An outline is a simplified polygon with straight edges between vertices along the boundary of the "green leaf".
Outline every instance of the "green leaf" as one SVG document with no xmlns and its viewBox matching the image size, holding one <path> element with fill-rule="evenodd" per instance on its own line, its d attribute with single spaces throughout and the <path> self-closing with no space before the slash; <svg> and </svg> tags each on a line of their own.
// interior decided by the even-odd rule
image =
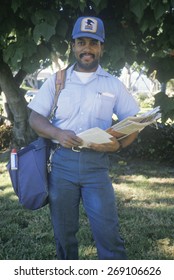
<svg viewBox="0 0 174 280">
<path fill-rule="evenodd" d="M 147 3 L 149 3 L 145 0 L 130 0 L 130 10 L 136 15 L 139 20 L 143 17 L 144 11 L 147 6 Z"/>
<path fill-rule="evenodd" d="M 47 22 L 49 24 L 53 26 L 56 26 L 58 18 L 59 18 L 59 15 L 55 12 L 53 11 L 39 10 L 37 11 L 33 14 L 31 15 L 31 19 L 34 25 L 37 25 L 43 22 Z"/>
<path fill-rule="evenodd" d="M 100 2 L 103 2 L 100 0 L 93 0 L 93 2 L 97 8 L 100 4 Z"/>
<path fill-rule="evenodd" d="M 24 56 L 25 57 L 31 57 L 33 54 L 34 53 L 37 51 L 37 47 L 36 43 L 32 40 L 28 40 L 24 41 L 22 45 Z"/>
<path fill-rule="evenodd" d="M 154 15 L 156 20 L 158 20 L 166 11 L 167 10 L 169 9 L 169 4 L 165 4 L 164 2 L 157 0 L 151 0 L 151 6 L 154 11 Z"/>
<path fill-rule="evenodd" d="M 23 62 L 22 69 L 28 73 L 31 74 L 29 73 L 34 73 L 38 68 L 39 70 L 40 64 L 37 60 L 36 62 L 36 59 L 30 60 L 32 59 L 25 59 Z"/>
<path fill-rule="evenodd" d="M 157 70 L 157 79 L 161 82 L 168 83 L 166 82 L 173 78 L 174 74 L 174 59 L 168 56 L 164 57 L 155 57 L 151 58 L 150 64 L 151 62 L 151 68 Z"/>
<path fill-rule="evenodd" d="M 15 53 L 13 57 L 11 59 L 13 65 L 17 64 L 15 63 L 20 63 L 23 57 L 23 48 L 21 47 L 19 47 L 15 49 Z"/>
<path fill-rule="evenodd" d="M 84 10 L 86 6 L 86 1 L 82 0 L 79 1 L 79 6 L 81 11 L 84 12 Z"/>
<path fill-rule="evenodd" d="M 50 41 L 50 42 L 52 46 L 53 51 L 58 52 L 62 55 L 66 55 L 65 54 L 68 48 L 68 43 L 64 41 L 57 36 L 53 36 Z"/>
<path fill-rule="evenodd" d="M 124 57 L 125 54 L 124 49 L 122 45 L 116 45 L 114 49 L 112 48 L 109 53 L 111 58 L 112 58 L 112 60 L 116 63 L 123 57 Z"/>
<path fill-rule="evenodd" d="M 38 47 L 38 51 L 40 58 L 40 59 L 44 60 L 48 58 L 50 56 L 50 52 L 46 46 L 42 45 L 41 45 L 39 46 Z"/>
<path fill-rule="evenodd" d="M 162 120 L 163 122 L 167 121 L 168 118 L 174 119 L 174 98 L 172 97 L 168 97 L 164 92 L 160 92 L 155 95 L 155 102 L 154 106 L 160 106 L 160 107 L 162 114 Z"/>
<path fill-rule="evenodd" d="M 68 25 L 67 21 L 66 21 L 64 19 L 60 20 L 57 24 L 56 30 L 56 34 L 57 34 L 62 37 L 65 38 L 66 34 L 68 30 Z"/>
<path fill-rule="evenodd" d="M 15 45 L 17 44 L 14 43 L 10 44 L 5 50 L 4 48 L 3 54 L 3 58 L 6 63 L 9 63 L 11 57 L 13 57 L 15 53 Z"/>
<path fill-rule="evenodd" d="M 139 26 L 140 30 L 144 33 L 145 31 L 149 29 L 149 30 L 153 30 L 156 26 L 156 23 L 153 12 L 151 11 L 147 14 L 149 15 L 144 16 L 142 20 L 140 21 Z"/>
<path fill-rule="evenodd" d="M 42 23 L 37 25 L 36 25 L 34 29 L 33 36 L 35 42 L 38 43 L 38 42 L 43 35 L 44 39 L 48 41 L 51 37 L 51 36 L 55 34 L 55 27 L 52 26 L 45 22 Z"/>
<path fill-rule="evenodd" d="M 75 0 L 64 0 L 64 3 L 62 4 L 69 5 L 74 9 L 74 8 L 78 8 L 79 4 L 79 1 Z M 84 1 L 86 0 L 82 0 L 80 1 Z"/>
<path fill-rule="evenodd" d="M 99 9 L 101 9 L 102 10 L 106 8 L 108 4 L 108 1 L 106 0 L 102 0 L 101 2 L 100 0 Z"/>
<path fill-rule="evenodd" d="M 14 12 L 15 13 L 21 5 L 21 0 L 12 0 L 11 7 Z"/>
</svg>

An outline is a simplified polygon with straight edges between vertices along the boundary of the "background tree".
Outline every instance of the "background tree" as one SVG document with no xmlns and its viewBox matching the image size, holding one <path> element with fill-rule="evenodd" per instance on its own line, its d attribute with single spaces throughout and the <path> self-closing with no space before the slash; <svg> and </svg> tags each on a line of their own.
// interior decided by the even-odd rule
<svg viewBox="0 0 174 280">
<path fill-rule="evenodd" d="M 173 55 L 174 45 L 174 9 L 174 0 L 168 0 L 77 0 L 42 0 L 38 1 L 32 0 L 28 0 L 24 1 L 20 0 L 0 0 L 1 7 L 0 12 L 0 87 L 5 94 L 13 117 L 14 137 L 18 145 L 22 146 L 31 140 L 32 133 L 28 125 L 28 115 L 27 106 L 22 89 L 20 87 L 26 75 L 34 72 L 39 68 L 44 67 L 51 64 L 53 55 L 64 60 L 73 62 L 71 54 L 69 42 L 71 39 L 71 32 L 73 24 L 77 17 L 83 15 L 95 15 L 100 17 L 105 21 L 106 35 L 105 51 L 102 63 L 104 67 L 115 74 L 119 74 L 120 69 L 124 66 L 126 62 L 131 65 L 135 61 L 139 64 L 144 64 L 149 71 L 157 70 L 157 77 L 160 82 L 166 83 L 170 78 L 174 77 L 174 59 Z M 159 101 L 162 102 L 164 93 Z"/>
</svg>

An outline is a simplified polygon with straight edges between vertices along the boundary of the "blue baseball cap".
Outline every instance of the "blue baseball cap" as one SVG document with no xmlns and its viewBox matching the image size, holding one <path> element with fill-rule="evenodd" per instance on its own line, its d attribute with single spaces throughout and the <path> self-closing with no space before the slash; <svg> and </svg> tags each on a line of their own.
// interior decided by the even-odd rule
<svg viewBox="0 0 174 280">
<path fill-rule="evenodd" d="M 88 16 L 90 17 L 82 17 L 78 18 L 74 26 L 72 33 L 72 38 L 74 39 L 82 37 L 86 37 L 93 38 L 102 42 L 104 42 L 105 36 L 105 32 L 103 22 L 102 20 L 96 17 L 92 17 Z"/>
</svg>

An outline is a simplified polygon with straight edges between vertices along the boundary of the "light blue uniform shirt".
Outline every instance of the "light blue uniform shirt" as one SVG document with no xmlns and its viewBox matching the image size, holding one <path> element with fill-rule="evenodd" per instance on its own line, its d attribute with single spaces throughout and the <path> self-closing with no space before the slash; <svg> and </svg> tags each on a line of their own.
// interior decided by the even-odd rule
<svg viewBox="0 0 174 280">
<path fill-rule="evenodd" d="M 105 71 L 99 66 L 96 72 L 92 74 L 87 83 L 83 84 L 73 70 L 74 65 L 67 69 L 65 86 L 59 95 L 58 104 L 58 108 L 56 112 L 55 118 L 53 121 L 53 125 L 62 129 L 72 130 L 77 134 L 90 128 L 97 127 L 105 130 L 111 126 L 113 113 L 115 113 L 119 120 L 121 120 L 129 116 L 135 115 L 139 110 L 137 103 L 120 80 L 118 78 L 114 77 Z M 46 117 L 48 117 L 53 103 L 55 91 L 55 82 L 56 76 L 54 73 L 42 86 L 34 99 L 28 105 L 29 108 Z"/>
</svg>

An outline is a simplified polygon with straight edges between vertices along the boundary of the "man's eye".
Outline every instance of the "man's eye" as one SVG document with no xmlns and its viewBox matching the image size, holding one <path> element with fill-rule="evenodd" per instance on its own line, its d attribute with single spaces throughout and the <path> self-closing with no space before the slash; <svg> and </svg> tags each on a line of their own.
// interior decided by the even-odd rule
<svg viewBox="0 0 174 280">
<path fill-rule="evenodd" d="M 92 44 L 94 46 L 98 46 L 99 45 L 99 41 L 92 41 L 91 45 Z"/>
</svg>

